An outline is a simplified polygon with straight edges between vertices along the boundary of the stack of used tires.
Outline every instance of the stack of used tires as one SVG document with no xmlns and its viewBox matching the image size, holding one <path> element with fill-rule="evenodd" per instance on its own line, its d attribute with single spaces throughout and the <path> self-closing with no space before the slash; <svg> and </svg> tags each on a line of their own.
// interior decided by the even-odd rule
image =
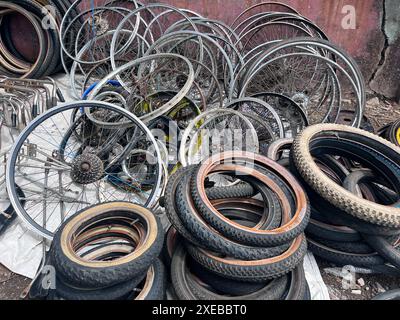
<svg viewBox="0 0 400 320">
<path fill-rule="evenodd" d="M 382 137 L 390 141 L 395 144 L 395 145 L 400 146 L 400 119 L 380 129 L 378 133 Z"/>
<path fill-rule="evenodd" d="M 167 215 L 172 225 L 166 236 L 166 252 L 167 260 L 171 260 L 171 280 L 176 298 L 184 300 L 213 299 L 303 300 L 310 298 L 309 289 L 306 282 L 302 263 L 307 247 L 303 232 L 309 220 L 309 207 L 307 198 L 301 187 L 290 173 L 278 164 L 262 156 L 251 153 L 238 151 L 215 155 L 199 165 L 194 165 L 179 169 L 169 180 L 165 193 L 164 202 Z M 214 183 L 223 176 L 232 180 L 232 186 L 224 187 L 216 187 Z"/>
<path fill-rule="evenodd" d="M 61 51 L 61 47 L 59 33 L 59 27 L 63 17 L 71 4 L 69 0 L 55 1 L 46 1 L 46 4 L 40 1 L 30 0 L 11 0 L 7 1 L 0 1 L 0 73 L 8 77 L 38 79 L 62 70 Z"/>
<path fill-rule="evenodd" d="M 37 278 L 30 291 L 30 298 L 39 298 L 71 300 L 164 300 L 166 291 L 166 275 L 163 264 L 158 258 L 162 248 L 164 236 L 162 227 L 159 221 L 149 210 L 137 205 L 125 202 L 109 202 L 87 208 L 70 218 L 60 227 L 55 236 L 48 254 L 45 270 L 51 273 Z M 43 288 L 44 279 L 52 281 L 47 288 Z M 54 268 L 54 279 L 52 279 L 52 272 L 50 268 Z"/>
<path fill-rule="evenodd" d="M 384 273 L 400 274 L 400 148 L 378 136 L 362 130 L 340 125 L 324 124 L 312 126 L 304 130 L 294 141 L 290 155 L 291 168 L 305 188 L 312 205 L 312 211 L 310 223 L 306 231 L 310 250 L 316 255 L 340 266 L 349 265 Z"/>
</svg>

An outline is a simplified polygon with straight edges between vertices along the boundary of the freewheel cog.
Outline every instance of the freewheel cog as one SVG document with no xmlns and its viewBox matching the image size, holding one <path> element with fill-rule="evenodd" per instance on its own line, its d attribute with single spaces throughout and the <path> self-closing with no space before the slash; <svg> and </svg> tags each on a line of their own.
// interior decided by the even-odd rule
<svg viewBox="0 0 400 320">
<path fill-rule="evenodd" d="M 104 168 L 103 163 L 100 158 L 93 154 L 86 153 L 88 154 L 83 154 L 78 156 L 73 160 L 72 165 L 71 176 L 72 180 L 76 183 L 83 184 L 83 185 L 92 183 L 99 180 L 103 177 L 104 173 Z"/>
</svg>

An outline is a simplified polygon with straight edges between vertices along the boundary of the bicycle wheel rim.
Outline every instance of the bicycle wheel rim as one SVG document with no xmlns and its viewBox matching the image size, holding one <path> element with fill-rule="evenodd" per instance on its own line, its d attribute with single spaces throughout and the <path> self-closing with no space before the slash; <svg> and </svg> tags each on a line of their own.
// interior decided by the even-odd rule
<svg viewBox="0 0 400 320">
<path fill-rule="evenodd" d="M 104 102 L 92 101 L 81 101 L 68 104 L 69 103 L 61 105 L 57 108 L 48 110 L 49 111 L 33 120 L 29 126 L 25 128 L 11 150 L 6 169 L 7 188 L 9 192 L 10 201 L 19 216 L 27 225 L 30 230 L 43 237 L 50 240 L 53 238 L 54 233 L 40 226 L 29 214 L 22 205 L 17 192 L 15 178 L 16 178 L 15 169 L 18 155 L 25 141 L 33 131 L 36 128 L 44 121 L 50 118 L 58 113 L 70 110 L 84 106 L 88 107 L 95 105 L 105 109 L 117 112 L 128 118 L 145 132 L 152 144 L 157 157 L 158 162 L 157 163 L 158 173 L 154 188 L 145 204 L 146 207 L 152 207 L 158 200 L 161 194 L 162 171 L 163 171 L 160 151 L 157 143 L 150 131 L 139 119 L 125 109 Z"/>
</svg>

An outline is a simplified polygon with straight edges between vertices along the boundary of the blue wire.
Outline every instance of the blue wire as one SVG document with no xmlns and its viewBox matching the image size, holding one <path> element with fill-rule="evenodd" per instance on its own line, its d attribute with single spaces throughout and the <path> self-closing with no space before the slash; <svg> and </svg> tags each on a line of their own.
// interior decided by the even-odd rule
<svg viewBox="0 0 400 320">
<path fill-rule="evenodd" d="M 96 82 L 94 83 L 86 89 L 84 93 L 83 92 L 82 100 L 86 100 L 91 91 L 97 86 L 98 82 Z M 116 87 L 121 87 L 121 84 L 116 80 L 109 80 L 108 79 L 107 84 L 109 84 Z M 83 107 L 81 107 L 80 110 L 81 113 L 85 112 L 84 111 Z"/>
<path fill-rule="evenodd" d="M 82 99 L 85 100 L 86 100 L 90 92 L 97 86 L 98 82 L 94 82 L 90 87 L 88 87 L 83 94 Z M 107 83 L 108 84 L 118 87 L 121 87 L 121 84 L 116 80 L 108 80 Z"/>
</svg>

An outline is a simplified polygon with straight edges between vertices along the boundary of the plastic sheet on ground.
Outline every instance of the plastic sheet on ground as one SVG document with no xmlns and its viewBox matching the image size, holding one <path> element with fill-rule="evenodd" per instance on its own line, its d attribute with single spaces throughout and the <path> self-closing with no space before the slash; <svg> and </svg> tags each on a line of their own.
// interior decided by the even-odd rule
<svg viewBox="0 0 400 320">
<path fill-rule="evenodd" d="M 312 300 L 330 300 L 328 289 L 323 280 L 318 266 L 314 257 L 312 253 L 308 252 L 304 260 L 304 267 L 306 279 L 310 289 L 311 295 Z"/>
</svg>

